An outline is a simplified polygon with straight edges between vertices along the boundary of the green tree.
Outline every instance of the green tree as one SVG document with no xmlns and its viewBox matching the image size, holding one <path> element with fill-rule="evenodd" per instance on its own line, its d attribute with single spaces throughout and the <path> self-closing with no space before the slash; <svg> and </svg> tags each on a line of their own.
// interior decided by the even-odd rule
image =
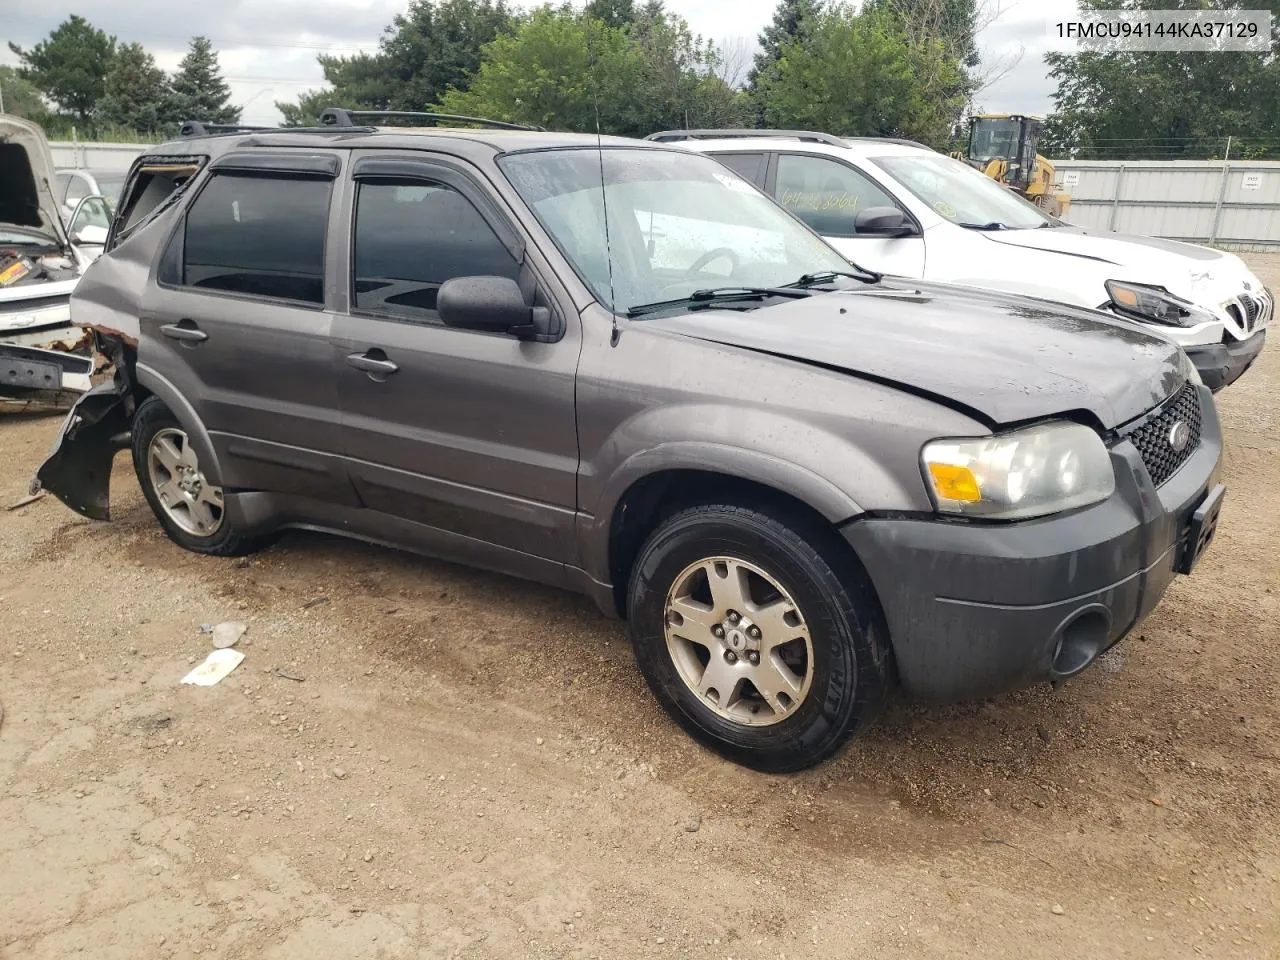
<svg viewBox="0 0 1280 960">
<path fill-rule="evenodd" d="M 1212 52 L 1179 52 L 1049 53 L 1045 57 L 1057 86 L 1040 151 L 1047 155 L 1100 159 L 1172 159 L 1222 156 L 1228 135 L 1233 137 L 1232 156 L 1280 156 L 1280 44 L 1273 38 L 1270 53 Z M 1081 0 L 1082 9 L 1201 9 L 1202 5 L 1191 0 Z M 1280 15 L 1280 3 L 1225 1 L 1219 8 L 1269 9 Z"/>
<path fill-rule="evenodd" d="M 11 115 L 39 121 L 48 111 L 39 90 L 29 81 L 21 77 L 18 70 L 12 66 L 0 65 L 0 111 Z"/>
<path fill-rule="evenodd" d="M 296 104 L 277 103 L 288 125 L 313 124 L 320 110 L 329 105 L 372 110 L 426 110 L 448 89 L 465 87 L 468 76 L 479 68 L 482 47 L 501 34 L 511 32 L 517 19 L 504 0 L 411 0 L 407 11 L 396 16 L 381 40 L 377 54 L 358 54 L 350 57 L 319 55 L 327 86 L 303 93 Z"/>
<path fill-rule="evenodd" d="M 188 52 L 179 64 L 178 70 L 172 82 L 173 102 L 183 121 L 188 119 L 223 124 L 232 124 L 239 121 L 241 109 L 230 103 L 231 91 L 222 75 L 217 55 L 209 38 L 198 36 L 191 39 Z"/>
<path fill-rule="evenodd" d="M 780 58 L 784 48 L 796 42 L 805 40 L 810 34 L 812 25 L 822 10 L 822 0 L 779 0 L 770 24 L 763 29 L 758 38 L 760 49 L 755 55 L 752 69 L 748 76 L 748 90 L 755 94 L 759 77 L 773 66 Z"/>
<path fill-rule="evenodd" d="M 947 54 L 940 38 L 916 44 L 909 42 L 896 18 L 882 9 L 872 8 L 859 12 L 848 6 L 832 6 L 814 18 L 810 36 L 783 45 L 780 58 L 758 77 L 758 99 L 768 126 L 806 128 L 847 135 L 908 137 L 933 145 L 944 145 L 964 101 L 959 64 Z"/>
<path fill-rule="evenodd" d="M 633 0 L 589 0 L 584 9 L 587 16 L 597 19 L 612 27 L 620 27 L 627 26 L 636 22 L 638 14 Z"/>
<path fill-rule="evenodd" d="M 485 47 L 480 67 L 466 89 L 449 90 L 439 101 L 442 111 L 532 123 L 554 129 L 590 132 L 596 129 L 597 113 L 601 132 L 641 137 L 663 126 L 714 126 L 733 120 L 734 109 L 741 113 L 741 98 L 709 70 L 716 54 L 713 47 L 692 36 L 683 20 L 654 9 L 642 13 L 632 25 L 617 28 L 573 8 L 545 6 L 534 11 L 514 34 L 501 36 Z"/>
<path fill-rule="evenodd" d="M 179 120 L 172 88 L 166 75 L 156 64 L 153 56 L 136 42 L 119 46 L 105 83 L 106 93 L 97 106 L 96 118 L 101 124 L 131 129 L 144 134 L 156 134 Z"/>
<path fill-rule="evenodd" d="M 11 42 L 8 47 L 21 61 L 20 76 L 31 83 L 42 95 L 82 123 L 88 123 L 98 102 L 104 94 L 104 83 L 115 52 L 116 40 L 81 17 L 74 14 L 28 51 Z"/>
</svg>

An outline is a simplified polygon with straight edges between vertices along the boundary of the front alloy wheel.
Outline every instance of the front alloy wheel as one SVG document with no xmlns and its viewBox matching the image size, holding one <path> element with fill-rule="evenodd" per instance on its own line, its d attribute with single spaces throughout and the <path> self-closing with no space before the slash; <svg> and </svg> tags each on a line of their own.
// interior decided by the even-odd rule
<svg viewBox="0 0 1280 960">
<path fill-rule="evenodd" d="M 813 649 L 808 629 L 796 601 L 766 572 L 751 563 L 733 557 L 714 557 L 697 561 L 679 574 L 668 591 L 665 636 L 669 653 L 681 679 L 717 716 L 746 725 L 771 725 L 790 717 L 803 703 L 811 688 Z"/>
<path fill-rule="evenodd" d="M 627 614 L 637 662 L 649 686 L 667 713 L 700 742 L 738 763 L 773 772 L 797 770 L 825 760 L 878 711 L 889 685 L 888 649 L 881 614 L 869 582 L 855 558 L 821 519 L 767 505 L 707 504 L 686 509 L 661 522 L 640 548 L 629 579 Z"/>
</svg>

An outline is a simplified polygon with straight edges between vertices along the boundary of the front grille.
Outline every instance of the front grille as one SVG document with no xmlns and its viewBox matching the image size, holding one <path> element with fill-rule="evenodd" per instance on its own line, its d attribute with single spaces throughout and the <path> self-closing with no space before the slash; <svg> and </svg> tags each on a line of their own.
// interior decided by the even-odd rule
<svg viewBox="0 0 1280 960">
<path fill-rule="evenodd" d="M 1240 297 L 1240 302 L 1244 310 L 1245 320 L 1245 329 L 1249 331 L 1253 330 L 1261 309 L 1258 300 L 1253 297 L 1246 294 Z"/>
<path fill-rule="evenodd" d="M 1238 325 L 1243 328 L 1245 325 L 1244 313 L 1239 305 L 1233 303 L 1226 306 L 1225 311 L 1230 318 Z"/>
<path fill-rule="evenodd" d="M 1179 392 L 1171 403 L 1158 415 L 1125 435 L 1137 448 L 1154 485 L 1159 486 L 1171 478 L 1193 453 L 1199 444 L 1201 435 L 1201 412 L 1199 396 L 1194 385 L 1188 382 Z M 1174 450 L 1170 437 L 1177 422 L 1185 423 L 1189 431 L 1189 439 L 1181 450 Z"/>
</svg>

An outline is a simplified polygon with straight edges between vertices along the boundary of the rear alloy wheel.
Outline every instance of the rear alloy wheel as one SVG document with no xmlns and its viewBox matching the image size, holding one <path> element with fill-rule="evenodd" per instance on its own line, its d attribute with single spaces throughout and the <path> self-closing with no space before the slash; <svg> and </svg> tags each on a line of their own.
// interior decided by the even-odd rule
<svg viewBox="0 0 1280 960">
<path fill-rule="evenodd" d="M 780 773 L 805 768 L 827 759 L 878 712 L 889 686 L 886 634 L 875 597 L 856 561 L 821 522 L 734 505 L 708 505 L 690 508 L 663 521 L 641 548 L 630 580 L 628 609 L 630 632 L 640 668 L 662 707 L 691 735 L 729 759 L 757 769 Z"/>
<path fill-rule="evenodd" d="M 249 553 L 261 546 L 264 540 L 238 534 L 226 512 L 222 487 L 209 482 L 187 431 L 157 397 L 150 397 L 138 407 L 131 425 L 132 449 L 135 471 L 148 503 L 168 536 L 184 548 L 200 553 L 225 556 Z"/>
<path fill-rule="evenodd" d="M 197 537 L 209 537 L 216 534 L 224 519 L 223 493 L 221 488 L 209 483 L 200 469 L 196 454 L 185 432 L 181 428 L 168 427 L 155 432 L 148 446 L 147 459 L 149 479 L 161 506 L 170 521 L 184 532 Z"/>
</svg>

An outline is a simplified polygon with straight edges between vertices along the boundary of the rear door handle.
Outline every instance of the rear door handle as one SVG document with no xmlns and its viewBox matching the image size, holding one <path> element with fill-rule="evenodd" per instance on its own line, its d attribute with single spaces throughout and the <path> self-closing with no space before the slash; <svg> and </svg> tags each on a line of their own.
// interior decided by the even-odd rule
<svg viewBox="0 0 1280 960">
<path fill-rule="evenodd" d="M 199 330 L 194 321 L 187 319 L 182 319 L 177 324 L 161 325 L 160 332 L 167 337 L 192 345 L 208 340 L 208 334 Z"/>
<path fill-rule="evenodd" d="M 388 359 L 383 351 L 377 348 L 373 348 L 363 353 L 357 353 L 349 354 L 346 359 L 349 366 L 365 372 L 373 379 L 379 380 L 398 371 L 398 365 Z"/>
</svg>

